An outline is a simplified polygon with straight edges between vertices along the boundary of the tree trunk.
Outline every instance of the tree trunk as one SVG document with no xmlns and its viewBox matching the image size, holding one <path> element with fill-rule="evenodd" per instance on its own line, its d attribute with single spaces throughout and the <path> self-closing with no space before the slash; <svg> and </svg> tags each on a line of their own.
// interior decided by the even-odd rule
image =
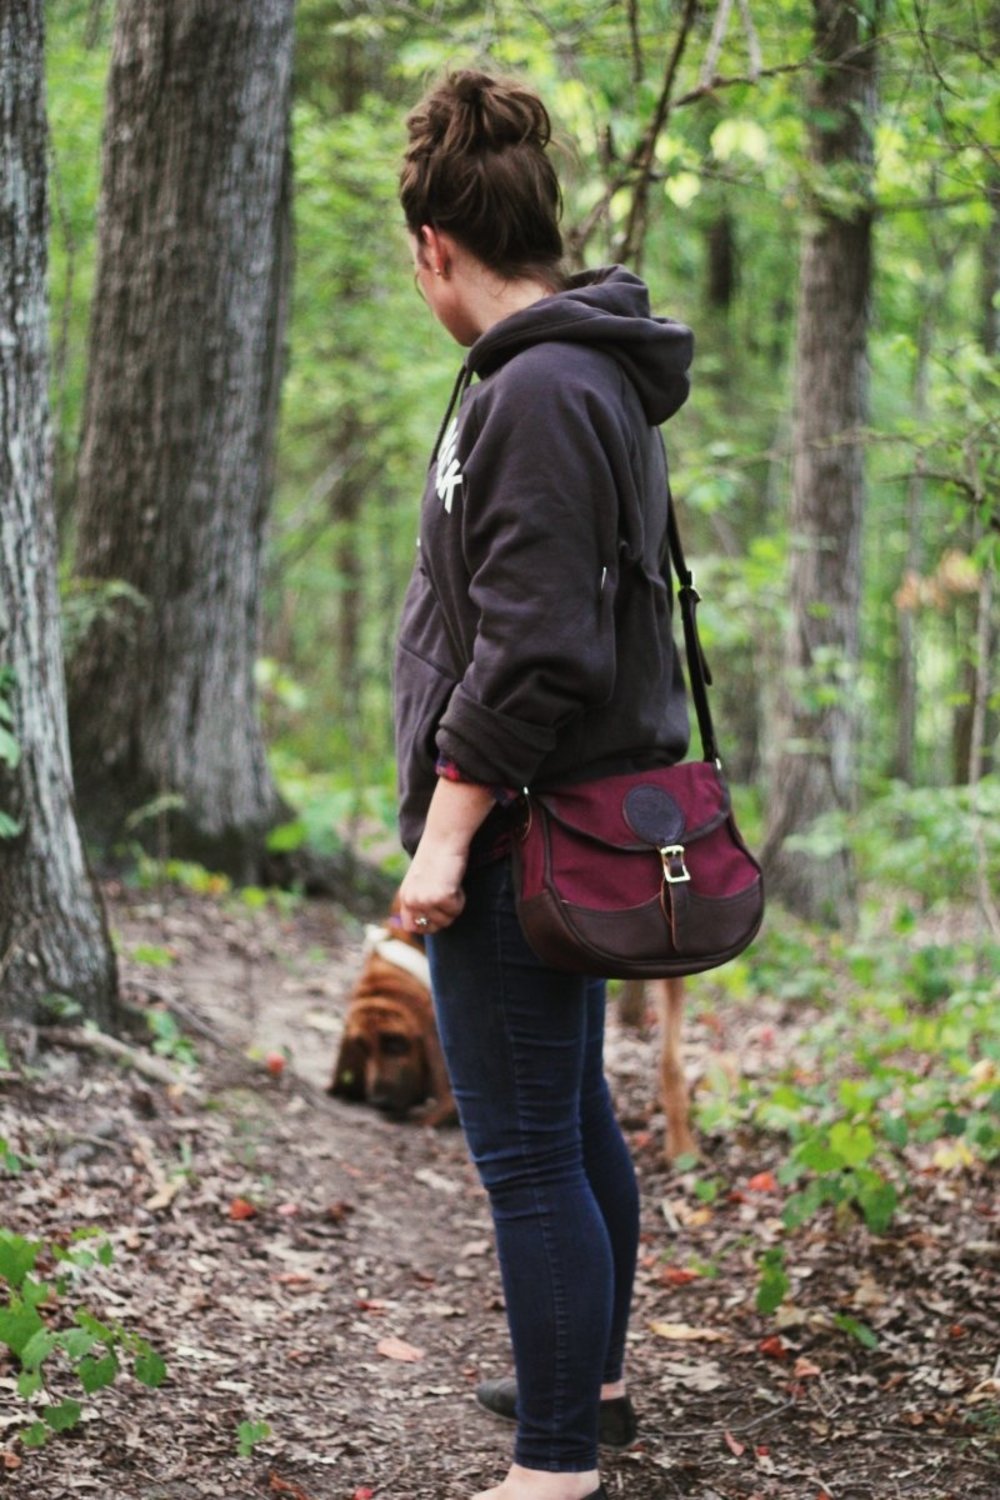
<svg viewBox="0 0 1000 1500">
<path fill-rule="evenodd" d="M 854 907 L 851 862 L 845 848 L 821 854 L 786 847 L 788 836 L 805 832 L 820 814 L 852 811 L 855 791 L 860 548 L 864 493 L 863 428 L 867 419 L 867 341 L 871 284 L 872 117 L 874 109 L 876 45 L 859 8 L 840 0 L 814 0 L 815 49 L 819 64 L 808 96 L 810 155 L 820 184 L 802 246 L 796 351 L 790 539 L 790 621 L 778 719 L 765 856 L 772 891 L 798 914 L 813 920 L 850 921 Z M 837 211 L 822 190 L 825 185 L 839 189 Z M 844 206 L 844 187 L 852 194 Z"/>
<path fill-rule="evenodd" d="M 116 21 L 103 154 L 98 257 L 78 479 L 77 574 L 92 580 L 125 580 L 145 598 L 145 607 L 95 624 L 70 664 L 70 713 L 79 797 L 88 823 L 106 839 L 119 833 L 125 814 L 167 793 L 174 799 L 171 846 L 242 878 L 254 878 L 265 832 L 285 814 L 266 765 L 253 676 L 258 643 L 260 558 L 272 484 L 273 439 L 282 371 L 290 257 L 289 111 L 294 0 L 219 5 L 207 0 L 121 0 Z"/>
<path fill-rule="evenodd" d="M 909 784 L 914 782 L 918 694 L 918 616 L 915 602 L 912 607 L 897 608 L 897 659 L 895 665 L 894 697 L 896 703 L 894 745 L 890 774 Z M 903 579 L 919 574 L 923 563 L 923 509 L 926 485 L 924 452 L 920 450 L 916 455 L 915 466 L 907 485 L 905 519 L 907 542 Z M 920 427 L 926 423 L 929 410 L 928 393 L 929 373 L 937 300 L 935 296 L 925 307 L 918 326 L 913 395 L 913 417 Z"/>
<path fill-rule="evenodd" d="M 12 711 L 9 728 L 21 752 L 0 754 L 0 809 L 20 830 L 0 842 L 0 1013 L 32 1017 L 46 995 L 71 995 L 98 1024 L 109 1025 L 115 1019 L 116 966 L 99 893 L 85 860 L 73 808 L 58 605 L 48 390 L 47 205 L 43 0 L 9 0 L 0 7 L 0 266 L 0 484 L 0 701 Z"/>
</svg>

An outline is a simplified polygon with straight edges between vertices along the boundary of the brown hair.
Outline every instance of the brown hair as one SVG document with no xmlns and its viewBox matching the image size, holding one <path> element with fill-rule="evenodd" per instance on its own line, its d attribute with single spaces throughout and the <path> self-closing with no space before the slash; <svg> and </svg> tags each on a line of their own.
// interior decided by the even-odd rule
<svg viewBox="0 0 1000 1500">
<path fill-rule="evenodd" d="M 504 277 L 531 276 L 556 286 L 562 285 L 561 195 L 557 178 L 546 150 L 551 138 L 551 123 L 546 109 L 535 93 L 518 81 L 472 70 L 459 70 L 430 90 L 407 118 L 409 141 L 400 180 L 400 198 L 409 231 L 418 237 L 423 224 L 447 232 L 488 267 Z"/>
</svg>

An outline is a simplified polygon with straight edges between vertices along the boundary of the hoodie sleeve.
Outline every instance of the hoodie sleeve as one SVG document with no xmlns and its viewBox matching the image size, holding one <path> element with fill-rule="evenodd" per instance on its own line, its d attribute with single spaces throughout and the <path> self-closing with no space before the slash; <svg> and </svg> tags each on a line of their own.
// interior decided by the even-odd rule
<svg viewBox="0 0 1000 1500">
<path fill-rule="evenodd" d="M 487 784 L 526 785 L 555 745 L 561 725 L 610 699 L 615 683 L 614 595 L 617 583 L 618 519 L 623 487 L 635 487 L 632 440 L 620 370 L 602 361 L 601 382 L 574 375 L 574 350 L 554 359 L 551 345 L 545 356 L 522 355 L 476 393 L 477 429 L 463 465 L 462 542 L 471 603 L 479 619 L 471 662 L 451 698 L 436 733 L 439 752 L 460 764 L 466 774 Z"/>
</svg>

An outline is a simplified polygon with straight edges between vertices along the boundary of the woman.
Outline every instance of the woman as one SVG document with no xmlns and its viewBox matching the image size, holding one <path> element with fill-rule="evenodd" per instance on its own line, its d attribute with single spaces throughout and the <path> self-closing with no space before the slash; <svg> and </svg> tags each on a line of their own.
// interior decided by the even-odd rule
<svg viewBox="0 0 1000 1500">
<path fill-rule="evenodd" d="M 400 891 L 403 927 L 426 935 L 439 1028 L 466 1140 L 491 1200 L 517 1378 L 479 1387 L 482 1404 L 518 1420 L 514 1462 L 504 1481 L 475 1500 L 583 1500 L 603 1496 L 597 1465 L 597 1439 L 627 1444 L 636 1434 L 621 1367 L 639 1234 L 636 1181 L 602 1075 L 604 984 L 546 969 L 525 944 L 514 910 L 509 854 L 519 789 L 674 762 L 684 756 L 688 731 L 682 676 L 670 632 L 671 593 L 665 562 L 666 470 L 657 426 L 686 399 L 692 339 L 686 327 L 650 316 L 646 287 L 617 266 L 570 278 L 562 274 L 558 184 L 547 151 L 550 123 L 540 99 L 519 83 L 463 70 L 433 89 L 412 114 L 400 190 L 419 289 L 436 317 L 468 352 L 433 456 L 421 514 L 418 557 L 402 614 L 395 679 L 402 838 L 413 859 Z"/>
</svg>

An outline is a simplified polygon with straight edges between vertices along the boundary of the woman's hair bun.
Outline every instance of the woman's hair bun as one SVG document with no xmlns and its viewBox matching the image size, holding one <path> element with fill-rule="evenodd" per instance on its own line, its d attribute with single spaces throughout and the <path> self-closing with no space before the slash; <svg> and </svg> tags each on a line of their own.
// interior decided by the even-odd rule
<svg viewBox="0 0 1000 1500">
<path fill-rule="evenodd" d="M 400 177 L 400 197 L 408 230 L 416 237 L 427 224 L 450 233 L 487 266 L 503 276 L 533 276 L 555 286 L 561 281 L 562 242 L 559 227 L 561 200 L 557 177 L 547 150 L 552 130 L 545 106 L 531 89 L 519 81 L 470 68 L 453 72 L 433 87 L 407 117 L 408 144 Z"/>
<path fill-rule="evenodd" d="M 443 129 L 438 143 L 447 151 L 472 152 L 485 150 L 500 151 L 507 147 L 528 143 L 543 149 L 549 142 L 551 130 L 548 114 L 540 99 L 529 89 L 517 81 L 466 68 L 450 74 L 438 94 L 439 124 Z"/>
</svg>

